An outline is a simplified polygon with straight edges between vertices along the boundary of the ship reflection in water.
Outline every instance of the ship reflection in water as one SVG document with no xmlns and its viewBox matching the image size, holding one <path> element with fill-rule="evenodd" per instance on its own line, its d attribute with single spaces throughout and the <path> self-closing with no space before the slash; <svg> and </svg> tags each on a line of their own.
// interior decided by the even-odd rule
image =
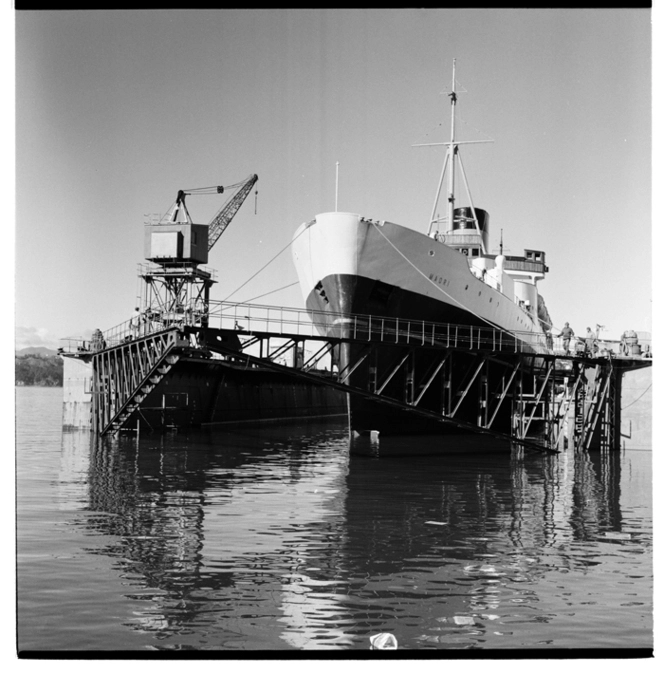
<svg viewBox="0 0 664 673">
<path fill-rule="evenodd" d="M 497 455 L 391 458 L 348 455 L 344 424 L 192 434 L 137 441 L 125 438 L 89 449 L 87 514 L 75 520 L 83 529 L 89 553 L 112 557 L 120 591 L 133 607 L 125 626 L 139 637 L 130 647 L 169 649 L 275 650 L 280 649 L 368 649 L 369 636 L 383 631 L 396 635 L 400 649 L 651 647 L 651 535 L 648 499 L 624 472 L 628 454 Z M 65 434 L 63 456 L 72 456 L 71 442 L 89 442 L 89 435 Z M 103 536 L 103 543 L 90 550 L 90 536 Z"/>
</svg>

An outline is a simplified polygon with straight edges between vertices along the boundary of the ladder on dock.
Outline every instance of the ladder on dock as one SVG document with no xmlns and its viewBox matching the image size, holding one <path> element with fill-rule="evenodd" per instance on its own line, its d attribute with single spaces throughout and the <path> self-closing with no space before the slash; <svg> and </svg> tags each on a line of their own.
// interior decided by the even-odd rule
<svg viewBox="0 0 664 673">
<path fill-rule="evenodd" d="M 175 352 L 182 343 L 177 329 L 173 328 L 131 340 L 95 353 L 92 357 L 93 380 L 92 385 L 92 401 L 93 431 L 100 436 L 115 434 L 125 427 L 144 399 L 180 359 L 180 354 Z"/>
<path fill-rule="evenodd" d="M 615 401 L 616 395 L 615 389 L 618 385 L 612 364 L 609 360 L 608 366 L 596 368 L 586 390 L 585 397 L 577 406 L 579 418 L 577 426 L 577 447 L 588 451 L 593 445 L 598 445 L 602 448 L 610 447 L 615 438 L 615 424 L 618 411 Z"/>
</svg>

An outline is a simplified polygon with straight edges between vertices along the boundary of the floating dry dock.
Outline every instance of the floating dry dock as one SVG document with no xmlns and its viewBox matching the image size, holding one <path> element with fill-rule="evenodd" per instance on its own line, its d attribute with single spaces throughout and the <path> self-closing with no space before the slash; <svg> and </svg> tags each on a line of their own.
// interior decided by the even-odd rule
<svg viewBox="0 0 664 673">
<path fill-rule="evenodd" d="M 174 325 L 146 324 L 137 335 L 130 320 L 107 333 L 96 343 L 71 343 L 65 353 L 64 426 L 87 427 L 100 436 L 126 431 L 159 430 L 215 423 L 326 416 L 345 412 L 344 393 L 362 399 L 365 419 L 375 409 L 391 407 L 390 426 L 373 428 L 384 435 L 410 433 L 436 435 L 484 435 L 539 451 L 557 452 L 570 443 L 577 447 L 615 449 L 620 447 L 621 384 L 624 372 L 651 366 L 652 359 L 615 353 L 606 341 L 598 356 L 566 355 L 555 341 L 546 352 L 533 352 L 532 335 L 511 334 L 489 327 L 401 321 L 391 317 L 339 315 L 337 336 L 320 336 L 316 328 L 316 315 L 303 310 L 210 301 L 204 324 L 183 314 Z M 355 360 L 338 371 L 338 352 L 347 344 L 354 344 Z M 349 385 L 352 373 L 366 369 L 366 388 Z M 319 317 L 329 325 L 329 312 Z"/>
<path fill-rule="evenodd" d="M 510 328 L 434 322 L 327 310 L 306 310 L 212 301 L 209 297 L 215 274 L 207 268 L 208 254 L 259 179 L 254 174 L 234 186 L 181 190 L 167 215 L 145 226 L 145 264 L 139 269 L 143 292 L 134 317 L 88 341 L 71 339 L 61 351 L 64 357 L 64 428 L 88 428 L 99 437 L 126 431 L 140 433 L 216 424 L 315 419 L 345 415 L 352 435 L 379 434 L 381 438 L 409 435 L 444 437 L 487 437 L 541 451 L 559 451 L 567 442 L 585 448 L 619 446 L 621 384 L 624 371 L 650 366 L 652 360 L 634 356 L 605 341 L 600 353 L 567 355 L 544 330 L 522 321 L 527 331 Z M 193 223 L 184 200 L 192 194 L 218 194 L 237 189 L 207 226 Z"/>
</svg>

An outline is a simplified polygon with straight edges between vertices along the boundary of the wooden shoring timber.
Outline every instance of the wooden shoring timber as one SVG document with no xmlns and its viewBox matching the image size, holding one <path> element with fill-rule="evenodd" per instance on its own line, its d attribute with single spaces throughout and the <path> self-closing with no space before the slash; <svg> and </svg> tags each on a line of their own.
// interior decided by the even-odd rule
<svg viewBox="0 0 664 673">
<path fill-rule="evenodd" d="M 321 381 L 320 377 L 298 369 L 278 364 L 270 360 L 260 358 L 244 353 L 239 354 L 235 351 L 220 344 L 216 343 L 209 348 L 220 354 L 238 357 L 245 360 L 249 364 L 255 363 L 268 369 L 289 374 L 295 377 L 321 385 L 325 385 L 349 394 L 355 395 L 411 413 L 418 416 L 480 434 L 484 434 L 502 440 L 516 443 L 526 448 L 541 452 L 556 453 L 555 450 L 521 437 L 498 432 L 464 421 L 426 409 L 408 404 L 406 402 L 375 393 L 371 391 L 347 384 L 342 381 L 348 380 L 350 373 L 366 360 L 370 353 L 369 351 L 363 352 L 358 358 L 349 372 L 345 374 L 343 380 L 337 381 L 327 380 Z"/>
</svg>

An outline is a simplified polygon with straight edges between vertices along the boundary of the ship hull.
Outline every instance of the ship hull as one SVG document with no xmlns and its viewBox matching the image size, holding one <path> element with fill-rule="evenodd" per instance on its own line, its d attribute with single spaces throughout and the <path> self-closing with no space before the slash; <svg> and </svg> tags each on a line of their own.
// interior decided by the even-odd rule
<svg viewBox="0 0 664 673">
<path fill-rule="evenodd" d="M 375 222 L 350 213 L 330 213 L 318 216 L 313 222 L 302 225 L 294 235 L 293 255 L 306 305 L 323 335 L 348 337 L 353 326 L 342 318 L 353 315 L 378 316 L 399 322 L 410 330 L 418 330 L 418 322 L 485 328 L 519 342 L 522 352 L 535 354 L 546 351 L 545 336 L 537 316 L 508 298 L 500 289 L 511 280 L 495 276 L 487 280 L 477 277 L 470 269 L 467 257 L 441 242 L 402 226 L 386 222 Z M 384 435 L 463 435 L 471 431 L 429 418 L 425 418 L 362 396 L 350 395 L 348 404 L 349 426 L 357 435 L 376 431 Z M 352 387 L 370 390 L 372 372 L 388 372 L 404 351 L 401 347 L 384 346 L 376 350 L 375 360 L 358 365 L 347 380 Z M 458 357 L 420 399 L 417 407 L 440 414 L 445 408 L 443 375 L 449 380 L 461 380 L 470 365 L 468 358 Z M 339 369 L 342 373 L 359 361 L 362 345 L 345 343 L 338 347 L 336 355 Z M 399 372 L 382 391 L 383 396 L 403 401 L 407 400 L 408 372 Z M 426 371 L 441 357 L 435 350 L 419 349 L 411 354 L 411 370 Z M 477 398 L 477 391 L 470 389 L 468 404 L 459 408 L 454 417 L 473 426 L 477 421 L 477 410 L 471 402 Z M 505 404 L 503 412 L 493 426 L 495 430 L 510 433 L 510 404 Z"/>
<path fill-rule="evenodd" d="M 293 255 L 307 309 L 323 313 L 364 314 L 397 317 L 410 320 L 428 320 L 434 322 L 491 326 L 517 336 L 535 352 L 545 350 L 544 333 L 536 315 L 524 309 L 501 291 L 508 278 L 482 280 L 471 272 L 467 257 L 442 242 L 403 226 L 387 222 L 375 222 L 350 213 L 326 213 L 296 230 L 293 241 Z M 519 283 L 519 288 L 527 289 L 526 284 Z"/>
</svg>

